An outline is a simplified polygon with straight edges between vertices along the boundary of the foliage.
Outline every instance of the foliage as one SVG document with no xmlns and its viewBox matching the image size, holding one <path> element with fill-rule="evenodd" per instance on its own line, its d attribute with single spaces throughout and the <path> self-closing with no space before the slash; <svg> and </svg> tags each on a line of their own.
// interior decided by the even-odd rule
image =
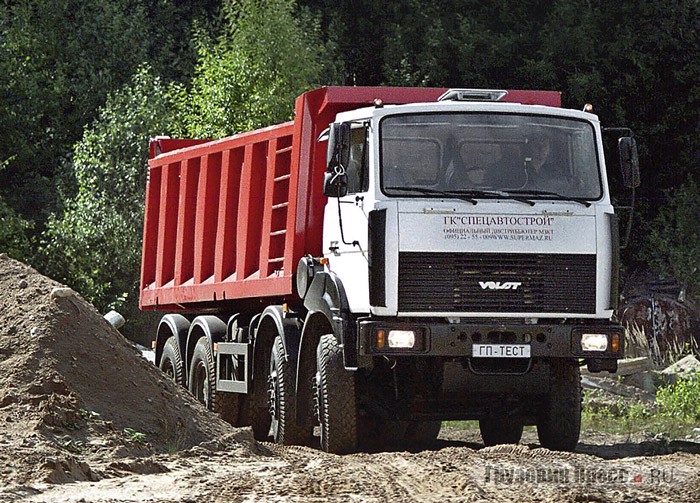
<svg viewBox="0 0 700 503">
<path fill-rule="evenodd" d="M 225 2 L 223 10 L 228 29 L 215 39 L 199 33 L 199 58 L 190 96 L 182 96 L 187 135 L 195 137 L 221 137 L 290 119 L 295 97 L 318 82 L 322 69 L 323 53 L 321 45 L 316 42 L 314 31 L 305 31 L 301 23 L 293 16 L 295 4 L 292 0 L 242 0 Z"/>
<path fill-rule="evenodd" d="M 72 149 L 109 95 L 128 83 L 139 66 L 147 60 L 157 73 L 173 79 L 188 79 L 192 74 L 197 54 L 190 33 L 193 23 L 209 26 L 208 12 L 217 10 L 218 0 L 195 0 L 188 2 L 163 2 L 159 0 L 107 0 L 99 2 L 87 2 L 83 0 L 21 0 L 0 3 L 0 152 L 0 164 L 7 168 L 0 171 L 0 195 L 17 216 L 28 223 L 26 232 L 33 237 L 41 232 L 50 214 L 62 210 L 63 199 L 72 197 L 77 189 L 72 167 Z M 2 234 L 0 238 L 0 248 L 16 247 Z M 30 262 L 34 253 L 23 249 L 20 258 Z"/>
<path fill-rule="evenodd" d="M 700 420 L 700 376 L 697 375 L 679 379 L 676 383 L 659 389 L 656 396 L 657 401 L 660 406 L 662 413 L 670 417 L 674 417 L 691 422 L 696 422 Z"/>
<path fill-rule="evenodd" d="M 315 48 L 306 43 L 300 26 L 292 16 L 293 1 L 281 0 L 267 2 L 246 0 L 226 4 L 225 17 L 230 26 L 215 41 L 200 34 L 200 54 L 191 91 L 177 84 L 166 85 L 148 69 L 138 71 L 130 85 L 110 96 L 95 121 L 76 145 L 73 155 L 73 167 L 78 189 L 74 197 L 68 199 L 62 216 L 53 216 L 48 222 L 42 251 L 44 268 L 80 292 L 102 309 L 126 305 L 126 310 L 134 310 L 137 299 L 146 172 L 145 165 L 148 139 L 159 134 L 183 134 L 219 137 L 243 128 L 247 129 L 289 118 L 294 95 L 309 87 L 320 69 Z"/>
<path fill-rule="evenodd" d="M 60 447 L 68 451 L 73 453 L 78 454 L 82 453 L 85 449 L 85 443 L 83 440 L 73 439 L 67 436 L 57 440 Z"/>
<path fill-rule="evenodd" d="M 685 285 L 690 295 L 700 294 L 700 186 L 694 180 L 690 179 L 676 189 L 665 193 L 664 203 L 660 208 L 658 214 L 651 224 L 648 234 L 647 242 L 644 248 L 644 255 L 647 259 L 661 274 L 672 277 L 681 285 Z"/>
<path fill-rule="evenodd" d="M 67 201 L 63 217 L 51 217 L 47 224 L 42 252 L 45 269 L 77 290 L 101 308 L 112 307 L 133 293 L 138 276 L 146 169 L 145 164 L 149 137 L 166 132 L 175 122 L 169 103 L 174 87 L 165 85 L 147 69 L 141 69 L 134 77 L 131 84 L 109 98 L 96 120 L 76 146 L 74 154 L 74 167 L 78 188 L 77 196 Z"/>
<path fill-rule="evenodd" d="M 65 158 L 73 142 L 79 138 L 85 124 L 90 121 L 110 90 L 117 88 L 127 81 L 136 66 L 147 58 L 143 10 L 128 0 L 114 0 L 106 2 L 86 2 L 79 0 L 40 0 L 4 3 L 0 27 L 0 127 L 4 133 L 0 137 L 0 160 L 11 159 L 5 171 L 0 174 L 0 186 L 8 204 L 26 218 L 43 220 L 57 204 L 57 195 L 52 186 L 54 177 L 65 163 Z"/>
<path fill-rule="evenodd" d="M 32 227 L 31 223 L 16 214 L 16 212 L 4 202 L 0 196 L 0 252 L 3 252 L 14 258 L 20 258 L 30 256 L 32 248 L 30 239 L 28 233 Z"/>
<path fill-rule="evenodd" d="M 625 435 L 630 439 L 634 434 L 647 434 L 662 435 L 668 438 L 683 438 L 694 432 L 694 428 L 697 424 L 697 419 L 685 414 L 679 413 L 677 403 L 682 400 L 678 390 L 671 387 L 663 387 L 657 393 L 657 398 L 655 402 L 647 403 L 621 397 L 611 401 L 608 399 L 601 402 L 598 398 L 598 390 L 585 392 L 582 414 L 582 430 L 596 430 Z M 700 405 L 698 390 L 696 385 L 694 389 L 695 395 L 683 391 L 683 396 L 693 403 L 694 408 Z"/>
<path fill-rule="evenodd" d="M 127 441 L 132 443 L 141 444 L 145 444 L 147 439 L 146 434 L 137 431 L 132 428 L 128 427 L 123 429 L 123 433 Z"/>
</svg>

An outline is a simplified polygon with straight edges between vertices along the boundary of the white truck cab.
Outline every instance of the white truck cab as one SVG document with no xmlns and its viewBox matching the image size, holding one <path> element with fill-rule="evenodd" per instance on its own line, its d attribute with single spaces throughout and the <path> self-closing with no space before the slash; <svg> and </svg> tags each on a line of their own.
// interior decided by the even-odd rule
<svg viewBox="0 0 700 503">
<path fill-rule="evenodd" d="M 614 371 L 623 353 L 622 328 L 611 321 L 617 300 L 618 244 L 617 218 L 611 203 L 599 120 L 591 113 L 546 106 L 499 102 L 502 91 L 450 90 L 439 102 L 365 108 L 339 114 L 331 128 L 325 194 L 330 196 L 325 210 L 323 246 L 329 269 L 342 281 L 351 314 L 357 321 L 357 367 L 375 371 L 382 359 L 395 367 L 403 365 L 409 382 L 418 382 L 425 371 L 440 375 L 438 382 L 406 391 L 414 403 L 413 420 L 419 394 L 427 403 L 439 396 L 445 397 L 441 406 L 424 407 L 426 416 L 443 419 L 463 417 L 465 409 L 473 409 L 473 417 L 480 419 L 486 442 L 518 439 L 524 424 L 538 424 L 545 443 L 556 448 L 573 448 L 577 440 L 580 417 L 579 365 L 587 364 L 591 371 Z M 486 395 L 501 404 L 485 416 L 480 407 Z M 628 160 L 635 155 L 633 142 L 620 142 Z M 567 415 L 559 429 L 552 414 Z M 638 169 L 631 160 L 627 169 Z M 373 392 L 364 399 L 371 404 Z"/>
</svg>

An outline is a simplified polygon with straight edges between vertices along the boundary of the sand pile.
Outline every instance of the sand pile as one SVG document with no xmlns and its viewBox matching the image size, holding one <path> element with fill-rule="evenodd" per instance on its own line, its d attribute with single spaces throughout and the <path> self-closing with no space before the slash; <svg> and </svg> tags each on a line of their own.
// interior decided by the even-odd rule
<svg viewBox="0 0 700 503">
<path fill-rule="evenodd" d="M 77 294 L 21 263 L 0 254 L 0 477 L 6 481 L 21 482 L 43 478 L 52 481 L 96 479 L 109 474 L 110 465 L 115 472 L 124 468 L 123 458 L 183 450 L 204 442 L 211 445 L 223 442 L 250 451 L 253 441 L 247 430 L 236 430 L 206 410 L 143 358 L 137 349 L 107 323 L 96 309 Z M 136 471 L 159 470 L 157 466 L 135 462 Z"/>
</svg>

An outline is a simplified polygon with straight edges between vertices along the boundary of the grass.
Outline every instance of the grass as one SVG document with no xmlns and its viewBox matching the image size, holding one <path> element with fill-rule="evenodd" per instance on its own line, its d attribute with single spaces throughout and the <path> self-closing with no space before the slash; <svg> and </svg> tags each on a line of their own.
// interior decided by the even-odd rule
<svg viewBox="0 0 700 503">
<path fill-rule="evenodd" d="M 590 391 L 585 393 L 582 419 L 582 428 L 630 435 L 637 433 L 661 434 L 671 438 L 684 438 L 697 435 L 693 428 L 700 427 L 700 373 L 677 378 L 677 382 L 658 388 L 654 402 L 646 404 L 619 397 L 614 401 L 601 404 L 596 398 L 596 391 Z M 642 357 L 649 357 L 654 369 L 660 370 L 681 359 L 688 354 L 698 353 L 697 342 L 682 342 L 677 339 L 667 340 L 665 348 L 660 348 L 654 337 L 647 337 L 643 328 L 633 323 L 625 332 L 625 352 L 627 358 Z"/>
<path fill-rule="evenodd" d="M 629 438 L 634 434 L 644 433 L 661 434 L 669 438 L 685 438 L 694 434 L 694 428 L 700 426 L 700 375 L 693 375 L 679 379 L 676 383 L 659 388 L 654 403 L 645 403 L 632 401 L 618 397 L 615 401 L 602 404 L 597 401 L 595 391 L 585 393 L 582 419 L 582 430 L 596 430 L 625 435 Z"/>
<path fill-rule="evenodd" d="M 130 442 L 140 444 L 146 444 L 146 434 L 137 431 L 131 428 L 124 428 L 123 433 L 127 441 Z"/>
<path fill-rule="evenodd" d="M 649 403 L 639 402 L 629 398 L 618 397 L 612 400 L 608 398 L 603 402 L 598 399 L 599 390 L 585 392 L 582 416 L 582 430 L 594 430 L 626 436 L 631 440 L 632 435 L 639 434 L 662 435 L 669 439 L 684 439 L 697 434 L 694 429 L 700 427 L 700 373 L 679 379 L 676 383 L 659 388 L 654 402 Z M 462 430 L 479 430 L 478 421 L 444 421 L 443 425 Z M 535 427 L 526 427 L 527 430 Z"/>
<path fill-rule="evenodd" d="M 462 430 L 479 430 L 479 422 L 475 420 L 468 421 L 443 421 L 441 425 Z"/>
<path fill-rule="evenodd" d="M 84 441 L 70 438 L 71 437 L 66 437 L 66 438 L 59 440 L 59 445 L 64 449 L 70 452 L 77 454 L 82 453 L 85 447 Z"/>
<path fill-rule="evenodd" d="M 169 454 L 174 454 L 184 449 L 188 445 L 187 438 L 188 437 L 186 428 L 179 421 L 177 424 L 173 425 L 164 420 L 160 419 L 159 421 L 161 432 L 160 437 L 166 442 L 166 452 Z"/>
<path fill-rule="evenodd" d="M 648 357 L 652 361 L 653 365 L 657 370 L 662 369 L 672 364 L 688 354 L 699 354 L 700 348 L 695 340 L 689 342 L 680 340 L 676 337 L 666 340 L 666 346 L 662 349 L 659 345 L 655 337 L 647 337 L 643 327 L 640 327 L 636 322 L 625 329 L 625 358 L 644 357 Z"/>
</svg>

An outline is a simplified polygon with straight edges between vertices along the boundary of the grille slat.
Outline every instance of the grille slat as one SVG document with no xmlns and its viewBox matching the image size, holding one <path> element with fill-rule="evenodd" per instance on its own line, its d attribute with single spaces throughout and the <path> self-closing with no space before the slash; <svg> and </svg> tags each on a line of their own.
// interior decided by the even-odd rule
<svg viewBox="0 0 700 503">
<path fill-rule="evenodd" d="M 481 254 L 400 252 L 399 257 L 399 310 L 403 312 L 425 312 L 570 313 L 590 314 L 595 313 L 596 255 L 562 254 L 555 255 L 539 254 Z M 479 282 L 494 282 L 501 285 L 510 282 L 521 283 L 516 289 L 483 289 Z"/>
</svg>

